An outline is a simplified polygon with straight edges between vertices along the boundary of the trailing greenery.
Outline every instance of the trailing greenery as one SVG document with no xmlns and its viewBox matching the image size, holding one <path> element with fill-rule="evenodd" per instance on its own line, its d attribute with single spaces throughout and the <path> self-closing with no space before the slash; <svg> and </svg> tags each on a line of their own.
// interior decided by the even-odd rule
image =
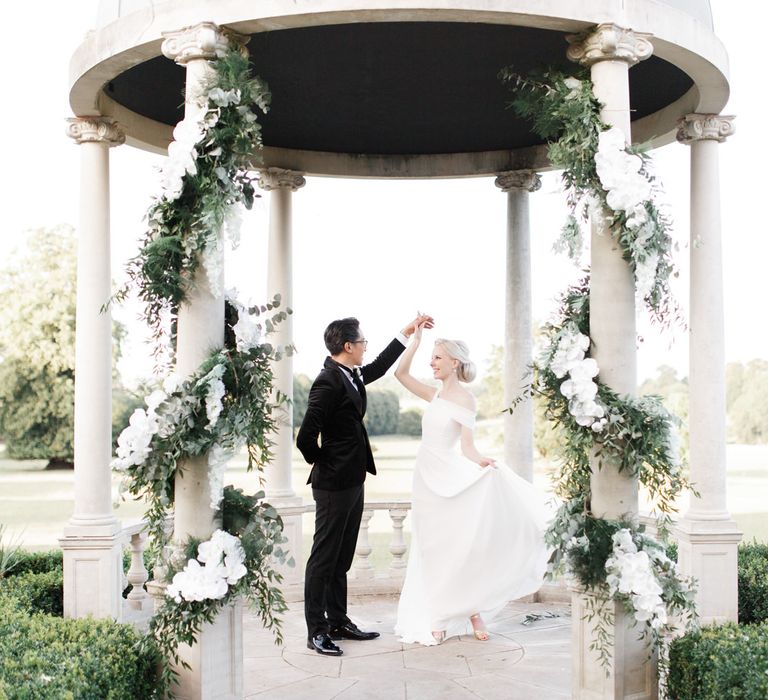
<svg viewBox="0 0 768 700">
<path fill-rule="evenodd" d="M 225 460 L 244 444 L 248 449 L 248 469 L 261 469 L 271 456 L 272 441 L 270 435 L 276 430 L 278 418 L 276 411 L 285 398 L 278 395 L 276 404 L 271 397 L 273 374 L 271 364 L 281 352 L 265 342 L 238 350 L 236 340 L 230 335 L 239 320 L 238 311 L 230 306 L 227 335 L 232 339 L 222 350 L 213 352 L 195 373 L 183 381 L 165 381 L 166 391 L 155 392 L 159 402 L 150 417 L 156 420 L 147 450 L 142 461 L 129 456 L 115 464 L 125 475 L 124 490 L 136 497 L 142 497 L 150 504 L 145 516 L 158 548 L 166 543 L 165 522 L 173 502 L 175 477 L 181 460 L 194 456 L 218 454 Z M 212 380 L 219 380 L 223 385 L 220 409 L 215 421 L 211 422 L 208 398 Z M 250 311 L 261 313 L 275 310 L 280 302 L 277 296 L 272 303 Z M 272 316 L 271 324 L 277 323 L 288 315 L 281 311 Z M 211 463 L 211 470 L 220 470 L 224 465 Z"/>
<path fill-rule="evenodd" d="M 146 646 L 143 653 L 137 653 L 141 635 L 131 627 L 111 620 L 66 619 L 38 613 L 31 614 L 29 609 L 13 597 L 0 595 L 0 700 L 127 700 L 159 698 L 156 670 L 159 654 Z"/>
<path fill-rule="evenodd" d="M 668 694 L 675 700 L 764 700 L 768 695 L 768 621 L 752 625 L 738 625 L 731 623 L 704 628 L 686 634 L 672 641 L 669 652 Z"/>
<path fill-rule="evenodd" d="M 215 68 L 211 82 L 202 89 L 207 98 L 200 122 L 175 133 L 180 149 L 188 149 L 190 153 L 172 153 L 165 170 L 165 192 L 154 201 L 147 214 L 147 230 L 139 253 L 128 266 L 128 282 L 112 297 L 116 303 L 126 298 L 131 289 L 136 289 L 144 307 L 144 315 L 157 340 L 163 336 L 192 287 L 200 256 L 208 249 L 216 249 L 224 229 L 233 227 L 231 218 L 238 203 L 250 209 L 256 196 L 251 172 L 254 156 L 262 146 L 262 135 L 257 113 L 267 113 L 271 98 L 267 84 L 260 77 L 251 77 L 249 59 L 236 51 L 229 51 L 212 63 Z M 191 155 L 193 162 L 185 160 Z"/>
<path fill-rule="evenodd" d="M 583 249 L 583 236 L 579 220 L 586 221 L 592 211 L 599 211 L 608 224 L 638 282 L 638 291 L 653 319 L 663 325 L 682 321 L 682 315 L 672 295 L 669 280 L 676 275 L 672 255 L 675 247 L 671 235 L 671 223 L 654 201 L 653 196 L 658 190 L 658 184 L 649 169 L 650 159 L 644 146 L 626 146 L 623 162 L 618 163 L 605 136 L 610 130 L 600 116 L 601 105 L 595 97 L 588 71 L 580 67 L 571 75 L 552 69 L 534 72 L 524 77 L 508 66 L 498 75 L 516 93 L 510 105 L 518 114 L 531 122 L 532 130 L 548 142 L 548 157 L 554 168 L 562 170 L 562 180 L 570 211 L 555 249 L 566 252 L 577 263 Z M 627 205 L 620 193 L 621 187 L 638 192 L 642 199 Z M 625 177 L 633 166 L 626 163 L 636 157 L 634 183 Z M 617 164 L 624 182 L 615 183 Z M 647 190 L 638 189 L 638 180 L 647 182 Z M 602 172 L 599 165 L 602 156 Z"/>
<path fill-rule="evenodd" d="M 743 624 L 763 622 L 768 621 L 768 545 L 756 542 L 740 545 L 738 549 L 738 621 Z"/>
<path fill-rule="evenodd" d="M 142 643 L 142 650 L 151 655 L 155 649 L 159 649 L 164 660 L 160 667 L 159 687 L 162 691 L 161 695 L 172 695 L 175 673 L 169 663 L 184 664 L 178 654 L 178 644 L 193 644 L 203 625 L 214 621 L 219 612 L 234 601 L 244 599 L 255 609 L 265 628 L 274 630 L 278 644 L 283 642 L 279 616 L 286 611 L 285 600 L 278 585 L 282 579 L 273 568 L 273 561 L 285 561 L 288 555 L 279 546 L 285 541 L 282 535 L 282 520 L 273 507 L 263 502 L 264 492 L 259 492 L 253 495 L 244 494 L 242 490 L 227 486 L 224 490 L 222 506 L 218 514 L 224 531 L 238 538 L 244 553 L 244 565 L 249 573 L 227 589 L 226 595 L 216 600 L 209 599 L 194 601 L 168 596 L 150 622 L 149 632 Z M 166 579 L 170 583 L 189 560 L 196 558 L 200 541 L 190 540 L 181 556 L 173 557 L 167 566 Z"/>
<path fill-rule="evenodd" d="M 273 507 L 263 502 L 263 491 L 251 497 L 222 484 L 227 463 L 243 446 L 248 450 L 248 469 L 261 469 L 271 456 L 272 440 L 286 397 L 274 389 L 272 365 L 293 348 L 273 347 L 265 338 L 292 311 L 279 309 L 279 295 L 269 304 L 249 308 L 230 298 L 225 302 L 224 347 L 214 350 L 196 371 L 183 378 L 172 373 L 145 400 L 146 407 L 137 407 L 118 439 L 114 467 L 124 473 L 123 491 L 148 502 L 146 516 L 155 551 L 164 553 L 155 573 L 166 583 L 166 597 L 153 618 L 140 648 L 149 657 L 160 651 L 159 695 L 171 697 L 178 664 L 183 664 L 178 652 L 179 643 L 194 644 L 203 625 L 212 622 L 223 608 L 239 599 L 247 599 L 280 643 L 280 614 L 286 609 L 274 565 L 284 561 L 282 522 Z M 204 284 L 214 297 L 223 296 L 223 253 L 226 240 L 234 247 L 238 242 L 240 205 L 250 208 L 256 195 L 250 170 L 261 149 L 261 129 L 256 115 L 267 110 L 270 97 L 265 82 L 251 76 L 247 57 L 230 49 L 211 62 L 212 76 L 198 94 L 199 111 L 188 109 L 186 118 L 176 126 L 168 157 L 162 168 L 162 194 L 155 199 L 147 215 L 147 229 L 141 250 L 128 266 L 128 282 L 110 301 L 121 301 L 134 288 L 144 305 L 144 316 L 152 331 L 159 365 L 174 355 L 178 310 L 196 284 Z M 186 460 L 206 459 L 211 513 L 222 526 L 206 541 L 181 541 L 178 532 L 172 547 L 164 525 L 174 505 L 176 476 L 183 475 Z"/>
<path fill-rule="evenodd" d="M 664 408 L 659 396 L 622 396 L 599 379 L 600 367 L 591 355 L 589 275 L 563 293 L 556 318 L 541 329 L 545 347 L 534 364 L 531 384 L 508 410 L 513 411 L 520 401 L 536 396 L 560 437 L 561 466 L 554 479 L 562 503 L 545 537 L 553 552 L 548 575 L 566 572 L 588 593 L 587 616 L 594 624 L 593 646 L 606 668 L 611 663 L 612 602 L 619 602 L 634 621 L 642 623 L 640 634 L 663 652 L 665 635 L 674 628 L 674 616 L 685 622 L 695 619 L 694 582 L 681 577 L 668 554 L 667 529 L 679 493 L 690 485 L 683 473 L 677 431 L 678 420 Z M 641 149 L 626 147 L 624 133 L 604 123 L 586 70 L 572 76 L 550 69 L 525 77 L 507 68 L 499 75 L 516 92 L 511 106 L 532 124 L 532 130 L 547 141 L 551 165 L 561 169 L 570 212 L 557 246 L 579 264 L 584 241 L 579 221 L 592 217 L 607 223 L 635 277 L 636 296 L 643 300 L 652 318 L 663 325 L 680 318 L 668 284 L 673 271 L 670 225 L 654 202 L 656 183 L 648 168 L 648 159 Z M 592 511 L 590 478 L 594 469 L 615 469 L 637 478 L 647 490 L 659 520 L 660 541 L 646 535 L 631 512 L 617 520 L 598 519 Z"/>
</svg>

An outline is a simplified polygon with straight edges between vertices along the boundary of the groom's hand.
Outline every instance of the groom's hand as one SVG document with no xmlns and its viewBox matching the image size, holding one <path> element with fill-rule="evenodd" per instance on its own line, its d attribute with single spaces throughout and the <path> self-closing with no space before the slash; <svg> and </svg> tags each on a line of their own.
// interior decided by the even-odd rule
<svg viewBox="0 0 768 700">
<path fill-rule="evenodd" d="M 417 317 L 406 326 L 401 332 L 407 338 L 411 336 L 416 330 L 419 327 L 430 329 L 434 327 L 434 320 L 430 315 L 426 314 L 418 313 Z"/>
</svg>

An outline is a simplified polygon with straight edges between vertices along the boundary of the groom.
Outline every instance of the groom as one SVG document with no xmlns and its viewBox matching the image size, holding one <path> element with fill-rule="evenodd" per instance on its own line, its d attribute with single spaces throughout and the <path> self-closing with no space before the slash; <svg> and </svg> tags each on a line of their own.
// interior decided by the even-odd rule
<svg viewBox="0 0 768 700">
<path fill-rule="evenodd" d="M 313 466 L 307 484 L 311 483 L 316 506 L 314 541 L 305 574 L 305 615 L 308 632 L 308 647 L 323 655 L 338 656 L 344 652 L 333 642 L 340 639 L 367 640 L 377 638 L 380 633 L 361 631 L 347 616 L 347 575 L 352 563 L 363 509 L 366 472 L 376 474 L 371 448 L 363 420 L 366 408 L 366 385 L 382 377 L 404 350 L 408 338 L 422 322 L 432 328 L 432 317 L 420 314 L 401 331 L 373 362 L 361 367 L 367 344 L 356 318 L 347 318 L 331 322 L 325 330 L 324 341 L 330 354 L 310 390 L 307 409 L 297 437 L 297 445 L 306 461 Z"/>
</svg>

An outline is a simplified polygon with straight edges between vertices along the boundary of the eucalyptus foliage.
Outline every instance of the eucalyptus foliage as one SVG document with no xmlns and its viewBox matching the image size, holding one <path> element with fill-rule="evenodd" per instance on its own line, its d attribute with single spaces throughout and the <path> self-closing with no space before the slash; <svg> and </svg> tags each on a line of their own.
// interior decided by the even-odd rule
<svg viewBox="0 0 768 700">
<path fill-rule="evenodd" d="M 547 345 L 533 366 L 533 381 L 508 410 L 512 411 L 519 402 L 536 395 L 560 436 L 561 466 L 554 479 L 561 504 L 544 538 L 553 551 L 548 574 L 568 573 L 588 593 L 586 615 L 594 630 L 592 646 L 606 668 L 611 662 L 613 602 L 619 602 L 636 622 L 643 622 L 641 633 L 656 648 L 664 647 L 664 634 L 672 627 L 667 615 L 694 618 L 693 581 L 682 578 L 665 552 L 667 529 L 678 495 L 690 485 L 682 469 L 677 441 L 677 418 L 667 411 L 658 396 L 622 396 L 599 380 L 599 368 L 591 357 L 589 276 L 563 293 L 556 318 L 541 329 Z M 671 237 L 668 222 L 651 197 L 634 202 L 633 193 L 652 194 L 658 191 L 643 150 L 625 147 L 622 136 L 605 125 L 586 70 L 571 76 L 551 69 L 524 77 L 507 68 L 499 75 L 516 92 L 511 106 L 532 124 L 532 129 L 548 142 L 548 155 L 553 166 L 561 169 L 570 212 L 556 247 L 578 263 L 583 244 L 580 221 L 595 216 L 607 222 L 635 276 L 639 291 L 652 318 L 665 325 L 678 315 L 670 293 L 669 278 L 673 274 Z M 637 478 L 647 490 L 658 518 L 660 541 L 647 535 L 631 514 L 617 520 L 600 519 L 592 511 L 590 479 L 594 468 L 613 468 Z"/>
<path fill-rule="evenodd" d="M 171 664 L 190 668 L 179 656 L 178 644 L 193 645 L 204 624 L 213 622 L 218 614 L 227 606 L 237 600 L 246 600 L 258 614 L 265 628 L 274 630 L 278 644 L 283 641 L 279 617 L 287 608 L 279 583 L 281 578 L 274 568 L 274 561 L 285 562 L 288 554 L 279 546 L 284 543 L 282 520 L 273 506 L 263 502 L 264 491 L 249 495 L 228 485 L 224 490 L 222 506 L 217 516 L 222 522 L 224 531 L 239 538 L 245 554 L 244 562 L 249 573 L 230 588 L 226 595 L 219 600 L 187 601 L 167 597 L 150 622 L 148 634 L 141 643 L 144 653 L 152 654 L 159 650 L 164 660 L 160 667 L 160 697 L 171 696 L 176 675 Z M 165 580 L 170 581 L 197 552 L 199 541 L 190 539 L 183 550 L 170 559 L 165 570 Z"/>
<path fill-rule="evenodd" d="M 172 696 L 176 665 L 185 665 L 178 653 L 179 644 L 194 644 L 204 624 L 211 623 L 225 606 L 241 598 L 250 602 L 265 625 L 281 642 L 280 617 L 285 608 L 275 564 L 286 560 L 281 520 L 275 509 L 263 501 L 263 491 L 251 496 L 222 485 L 226 461 L 245 445 L 248 453 L 248 469 L 261 469 L 271 456 L 272 441 L 286 397 L 274 389 L 273 363 L 293 349 L 274 347 L 265 338 L 292 311 L 280 308 L 279 294 L 269 304 L 248 308 L 231 299 L 225 305 L 224 347 L 214 350 L 195 372 L 182 378 L 172 373 L 146 398 L 146 408 L 137 408 L 118 440 L 116 466 L 124 475 L 124 490 L 149 504 L 146 515 L 156 551 L 163 551 L 163 562 L 155 570 L 156 577 L 170 586 L 142 644 L 145 653 L 161 652 L 161 696 Z M 162 194 L 155 199 L 147 215 L 147 230 L 141 250 L 128 266 L 128 283 L 112 297 L 121 301 L 133 287 L 144 304 L 144 315 L 154 334 L 156 357 L 167 354 L 166 333 L 175 329 L 179 305 L 188 300 L 201 264 L 205 269 L 210 290 L 217 295 L 222 273 L 224 239 L 236 244 L 240 204 L 250 208 L 256 195 L 250 168 L 261 147 L 261 129 L 256 115 L 267 110 L 270 97 L 265 82 L 251 76 L 247 58 L 231 50 L 212 62 L 212 80 L 202 87 L 200 112 L 178 123 L 162 172 Z M 176 477 L 184 474 L 185 461 L 207 457 L 211 506 L 223 528 L 214 532 L 207 544 L 191 539 L 169 546 L 165 523 L 173 508 Z"/>
<path fill-rule="evenodd" d="M 636 204 L 645 211 L 646 224 L 639 228 L 634 226 L 625 212 L 612 209 L 608 202 L 608 193 L 601 181 L 596 163 L 602 133 L 609 129 L 600 116 L 601 104 L 595 97 L 588 71 L 580 67 L 572 76 L 551 68 L 524 76 L 509 67 L 502 70 L 498 76 L 515 92 L 509 105 L 521 116 L 529 120 L 533 131 L 547 141 L 548 159 L 554 167 L 562 170 L 562 180 L 570 211 L 555 247 L 559 252 L 566 252 L 572 260 L 578 261 L 583 249 L 583 235 L 580 221 L 586 221 L 591 213 L 598 211 L 606 220 L 628 263 L 636 276 L 649 260 L 654 260 L 653 281 L 642 293 L 643 300 L 652 318 L 663 325 L 682 322 L 682 315 L 671 293 L 670 277 L 677 276 L 672 257 L 674 246 L 669 218 L 657 205 L 652 197 Z M 649 183 L 654 194 L 659 193 L 659 184 L 650 169 L 650 159 L 644 145 L 626 147 L 626 152 L 641 159 L 640 175 Z"/>
<path fill-rule="evenodd" d="M 199 265 L 199 254 L 216 242 L 226 224 L 231 207 L 238 203 L 250 209 L 256 195 L 250 168 L 262 145 L 262 134 L 257 115 L 268 111 L 271 96 L 267 85 L 260 77 L 251 77 L 248 59 L 235 50 L 214 61 L 215 69 L 210 84 L 203 86 L 203 94 L 209 95 L 204 111 L 203 138 L 196 146 L 195 172 L 184 174 L 182 191 L 177 198 L 157 197 L 146 214 L 147 228 L 140 251 L 127 267 L 128 281 L 112 298 L 121 302 L 134 287 L 144 305 L 144 315 L 156 338 L 160 338 L 193 286 L 194 275 Z M 210 96 L 217 90 L 239 94 L 237 102 L 223 106 Z"/>
</svg>

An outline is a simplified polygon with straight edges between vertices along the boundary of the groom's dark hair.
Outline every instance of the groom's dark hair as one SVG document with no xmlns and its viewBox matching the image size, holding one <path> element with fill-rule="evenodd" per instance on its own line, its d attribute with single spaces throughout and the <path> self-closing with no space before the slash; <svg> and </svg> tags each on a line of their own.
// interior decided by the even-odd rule
<svg viewBox="0 0 768 700">
<path fill-rule="evenodd" d="M 343 351 L 345 342 L 352 342 L 359 339 L 359 320 L 353 317 L 350 317 L 332 321 L 327 327 L 324 333 L 324 341 L 327 349 L 331 355 L 337 355 Z"/>
</svg>

